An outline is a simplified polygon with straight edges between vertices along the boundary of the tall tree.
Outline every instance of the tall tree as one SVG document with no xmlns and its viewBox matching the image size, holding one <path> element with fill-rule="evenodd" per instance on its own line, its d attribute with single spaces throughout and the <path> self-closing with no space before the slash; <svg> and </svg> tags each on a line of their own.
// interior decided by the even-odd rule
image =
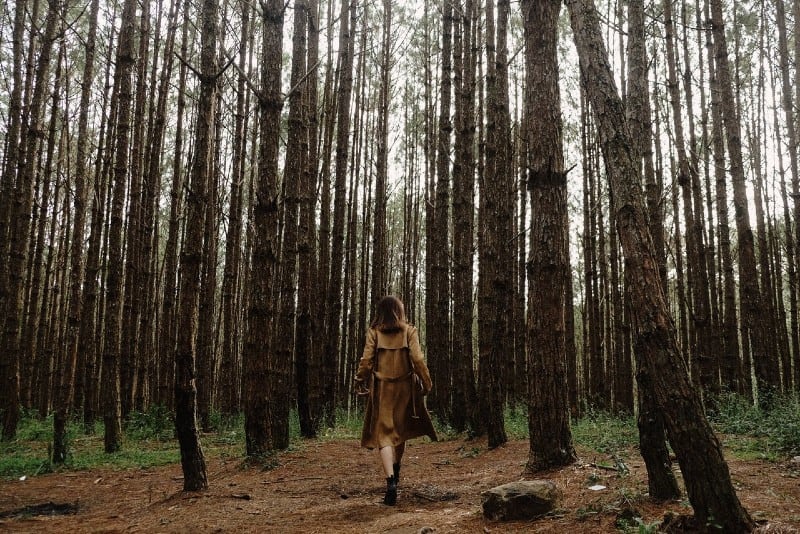
<svg viewBox="0 0 800 534">
<path fill-rule="evenodd" d="M 60 0 L 52 0 L 49 4 L 36 70 L 33 92 L 27 112 L 29 123 L 22 120 L 21 134 L 18 147 L 14 148 L 17 159 L 16 169 L 8 169 L 9 174 L 7 179 L 14 182 L 13 194 L 8 212 L 8 248 L 0 251 L 9 258 L 0 272 L 0 295 L 6 295 L 2 303 L 6 312 L 0 339 L 4 355 L 0 362 L 0 376 L 6 385 L 1 389 L 5 390 L 2 439 L 11 439 L 15 436 L 20 416 L 20 355 L 21 351 L 19 333 L 24 305 L 24 291 L 25 269 L 28 258 L 28 242 L 31 226 L 36 166 L 38 162 L 37 149 L 39 142 L 40 121 L 47 90 L 53 44 L 63 4 Z M 33 64 L 33 58 L 29 57 L 29 65 Z M 8 142 L 15 143 L 13 138 Z"/>
<path fill-rule="evenodd" d="M 296 317 L 297 278 L 299 253 L 298 244 L 298 223 L 301 189 L 301 183 L 307 176 L 306 167 L 308 163 L 308 135 L 305 104 L 305 83 L 307 44 L 308 6 L 306 0 L 295 0 L 292 55 L 291 80 L 292 92 L 289 96 L 289 116 L 287 145 L 283 187 L 284 192 L 283 213 L 283 237 L 281 248 L 280 308 L 278 317 L 277 336 L 273 353 L 275 361 L 270 367 L 270 393 L 276 398 L 275 409 L 271 415 L 272 436 L 275 447 L 282 449 L 289 447 L 289 406 Z"/>
<path fill-rule="evenodd" d="M 373 233 L 373 248 L 371 302 L 375 305 L 381 297 L 386 294 L 389 286 L 388 275 L 389 265 L 387 219 L 387 191 L 389 148 L 389 111 L 391 95 L 392 4 L 391 0 L 383 0 L 383 30 L 380 57 L 380 82 L 378 102 L 376 166 L 375 177 Z"/>
<path fill-rule="evenodd" d="M 460 38 L 454 52 L 454 66 L 456 81 L 455 122 L 456 129 L 453 174 L 453 286 L 452 290 L 453 308 L 453 354 L 452 409 L 451 423 L 456 430 L 462 431 L 468 426 L 475 429 L 475 408 L 477 401 L 474 372 L 473 341 L 474 304 L 473 300 L 475 181 L 475 107 L 476 81 L 475 74 L 477 55 L 472 44 L 473 34 L 477 34 L 472 23 L 477 11 L 476 1 L 468 0 L 460 10 Z"/>
<path fill-rule="evenodd" d="M 432 254 L 430 268 L 426 275 L 428 282 L 425 298 L 430 300 L 430 306 L 426 313 L 426 339 L 430 370 L 435 379 L 428 403 L 440 419 L 447 420 L 449 407 L 449 365 L 451 353 L 450 334 L 451 329 L 449 259 L 448 251 L 450 246 L 450 148 L 453 125 L 451 119 L 452 85 L 452 47 L 454 12 L 453 0 L 444 0 L 442 5 L 441 70 L 439 102 L 438 131 L 436 137 L 435 166 L 435 187 L 432 198 L 428 200 L 433 206 L 430 223 L 426 228 Z"/>
<path fill-rule="evenodd" d="M 626 103 L 627 122 L 631 137 L 631 149 L 635 162 L 642 162 L 641 168 L 643 173 L 650 233 L 655 251 L 662 291 L 667 295 L 666 264 L 664 245 L 663 212 L 660 187 L 656 182 L 652 150 L 651 116 L 647 68 L 648 63 L 645 42 L 645 13 L 643 0 L 630 0 L 628 11 L 628 87 Z M 652 393 L 643 389 L 645 385 L 652 383 L 652 379 L 646 375 L 649 369 L 641 360 L 638 350 L 636 356 L 636 367 L 639 378 L 637 427 L 638 425 L 640 449 L 647 470 L 649 494 L 656 499 L 673 499 L 679 497 L 680 491 L 672 469 L 662 417 L 653 401 Z"/>
<path fill-rule="evenodd" d="M 239 352 L 238 312 L 237 308 L 242 266 L 242 213 L 244 194 L 245 165 L 248 139 L 247 132 L 248 119 L 247 106 L 249 100 L 246 95 L 246 76 L 245 71 L 251 32 L 250 25 L 251 6 L 245 2 L 239 2 L 241 13 L 241 38 L 238 61 L 239 73 L 237 79 L 232 168 L 229 203 L 229 222 L 225 243 L 225 262 L 223 275 L 221 297 L 222 329 L 224 333 L 221 358 L 221 368 L 227 371 L 220 374 L 219 393 L 219 408 L 222 413 L 231 414 L 237 412 L 240 405 L 239 380 L 241 373 L 241 363 Z"/>
<path fill-rule="evenodd" d="M 211 198 L 209 187 L 213 172 L 214 128 L 217 111 L 217 59 L 218 5 L 217 0 L 203 0 L 200 13 L 201 31 L 201 73 L 195 132 L 194 158 L 190 169 L 186 207 L 186 233 L 180 260 L 181 277 L 178 307 L 178 322 L 177 345 L 175 353 L 175 416 L 176 432 L 180 446 L 185 491 L 196 491 L 208 488 L 205 462 L 198 435 L 196 373 L 199 300 L 202 287 L 203 252 L 206 215 L 211 211 L 208 205 Z"/>
<path fill-rule="evenodd" d="M 353 53 L 354 41 L 352 33 L 355 22 L 355 0 L 342 0 L 340 19 L 339 54 L 338 76 L 339 82 L 336 112 L 336 150 L 334 180 L 334 199 L 330 270 L 327 274 L 327 290 L 325 312 L 325 342 L 323 348 L 323 408 L 326 425 L 332 426 L 334 422 L 337 378 L 336 374 L 341 336 L 342 300 L 342 271 L 339 259 L 344 257 L 346 192 L 348 164 L 350 125 L 350 109 L 353 81 Z"/>
<path fill-rule="evenodd" d="M 754 523 L 737 498 L 719 442 L 705 417 L 699 396 L 690 382 L 685 362 L 677 346 L 674 327 L 670 318 L 660 281 L 654 248 L 649 234 L 639 166 L 630 150 L 630 135 L 624 122 L 624 109 L 614 81 L 594 4 L 589 0 L 568 0 L 567 4 L 583 77 L 599 128 L 600 140 L 610 184 L 616 195 L 615 223 L 618 229 L 631 285 L 631 304 L 636 350 L 641 351 L 644 364 L 649 366 L 653 384 L 648 384 L 663 415 L 669 438 L 678 459 L 697 522 L 703 528 L 712 518 L 724 531 L 739 532 L 753 530 Z"/>
<path fill-rule="evenodd" d="M 106 452 L 116 452 L 121 446 L 120 360 L 124 273 L 122 236 L 123 228 L 123 214 L 128 176 L 128 165 L 131 118 L 132 87 L 131 76 L 135 61 L 133 48 L 135 33 L 136 1 L 126 0 L 123 8 L 117 55 L 117 67 L 114 77 L 114 91 L 112 95 L 112 106 L 117 108 L 116 132 L 113 175 L 113 196 L 108 234 L 108 267 L 104 314 L 105 320 L 105 331 L 102 364 L 103 387 L 102 391 L 104 427 L 104 442 Z"/>
<path fill-rule="evenodd" d="M 302 434 L 307 437 L 314 437 L 318 430 L 320 420 L 318 412 L 312 408 L 319 405 L 319 389 L 310 389 L 312 363 L 315 347 L 320 341 L 312 339 L 314 323 L 312 312 L 314 290 L 313 279 L 317 262 L 314 244 L 316 237 L 315 219 L 317 176 L 319 169 L 318 130 L 318 98 L 317 93 L 319 53 L 319 0 L 310 0 L 308 4 L 308 58 L 306 63 L 309 73 L 305 89 L 305 116 L 308 135 L 308 162 L 304 169 L 305 173 L 301 180 L 300 201 L 300 215 L 298 235 L 299 262 L 297 315 L 295 337 L 295 379 L 297 383 L 298 413 Z"/>
<path fill-rule="evenodd" d="M 527 75 L 525 102 L 528 169 L 528 186 L 531 197 L 531 225 L 530 258 L 527 266 L 529 286 L 527 327 L 528 335 L 527 367 L 529 372 L 528 415 L 530 446 L 527 470 L 534 471 L 571 464 L 576 460 L 569 423 L 569 390 L 563 386 L 566 382 L 566 293 L 569 276 L 567 176 L 564 166 L 562 126 L 558 69 L 558 17 L 561 5 L 560 0 L 544 2 L 524 0 L 522 4 L 525 35 L 525 60 Z"/>
<path fill-rule="evenodd" d="M 95 52 L 99 6 L 99 0 L 92 0 L 89 12 L 89 25 L 85 48 L 84 68 L 82 77 L 77 136 L 76 163 L 74 178 L 74 215 L 70 257 L 70 305 L 67 322 L 66 350 L 64 354 L 61 373 L 62 381 L 53 421 L 54 429 L 52 458 L 55 463 L 62 463 L 66 458 L 67 449 L 66 432 L 66 423 L 72 399 L 78 355 L 79 332 L 81 322 L 82 302 L 81 287 L 83 280 L 84 257 L 83 250 L 86 214 L 85 202 L 86 202 L 88 130 L 89 107 L 92 85 L 94 77 Z"/>
<path fill-rule="evenodd" d="M 490 448 L 507 442 L 503 416 L 505 393 L 503 386 L 505 375 L 506 357 L 512 353 L 513 326 L 506 311 L 511 308 L 513 287 L 509 265 L 513 257 L 508 236 L 513 229 L 512 217 L 513 205 L 508 201 L 512 178 L 509 103 L 508 105 L 507 34 L 509 7 L 507 0 L 497 2 L 497 24 L 495 33 L 493 0 L 486 0 L 486 38 L 487 60 L 486 91 L 486 170 L 481 183 L 479 209 L 480 232 L 478 246 L 479 266 L 478 289 L 479 396 L 481 416 L 486 428 Z"/>
<path fill-rule="evenodd" d="M 277 223 L 278 201 L 277 197 L 279 125 L 282 106 L 281 84 L 282 37 L 284 9 L 281 0 L 270 0 L 262 6 L 262 23 L 264 28 L 261 67 L 262 71 L 259 104 L 260 132 L 258 162 L 258 176 L 254 185 L 253 212 L 253 236 L 251 270 L 259 275 L 248 277 L 249 305 L 243 359 L 243 397 L 245 417 L 246 455 L 253 457 L 262 456 L 274 448 L 269 422 L 275 401 L 263 386 L 268 383 L 268 360 L 274 311 L 272 289 L 277 263 Z"/>
<path fill-rule="evenodd" d="M 756 387 L 767 396 L 770 388 L 768 373 L 768 359 L 772 357 L 765 349 L 768 345 L 764 336 L 763 317 L 764 307 L 757 274 L 753 233 L 751 228 L 741 143 L 741 129 L 729 60 L 722 5 L 721 0 L 710 0 L 711 15 L 710 22 L 714 42 L 715 62 L 721 98 L 720 108 L 729 157 L 728 165 L 733 191 L 734 214 L 737 230 L 739 270 L 739 300 L 741 308 L 742 351 L 744 355 L 743 368 L 740 374 L 741 383 L 750 385 L 750 365 L 755 366 Z M 740 393 L 749 393 L 748 389 L 740 387 Z"/>
</svg>

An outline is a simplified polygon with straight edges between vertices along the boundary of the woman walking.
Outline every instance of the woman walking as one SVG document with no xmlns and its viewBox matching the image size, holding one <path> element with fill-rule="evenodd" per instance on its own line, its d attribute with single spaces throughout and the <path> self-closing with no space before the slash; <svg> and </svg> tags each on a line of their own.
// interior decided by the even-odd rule
<svg viewBox="0 0 800 534">
<path fill-rule="evenodd" d="M 385 296 L 378 302 L 375 315 L 367 335 L 365 347 L 355 379 L 357 394 L 368 396 L 361 442 L 361 446 L 371 449 L 378 448 L 387 483 L 384 504 L 395 505 L 402 461 L 406 440 L 425 435 L 436 441 L 437 437 L 422 397 L 431 390 L 432 384 L 428 369 L 423 358 L 417 329 L 406 321 L 403 303 L 395 296 Z"/>
</svg>

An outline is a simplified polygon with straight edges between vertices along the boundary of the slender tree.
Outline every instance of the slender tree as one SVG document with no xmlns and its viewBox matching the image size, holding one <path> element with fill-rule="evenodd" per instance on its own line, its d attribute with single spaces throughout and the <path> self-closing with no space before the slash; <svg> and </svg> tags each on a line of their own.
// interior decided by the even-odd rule
<svg viewBox="0 0 800 534">
<path fill-rule="evenodd" d="M 624 122 L 623 104 L 617 91 L 600 30 L 598 15 L 591 0 L 569 0 L 567 4 L 583 77 L 599 128 L 600 140 L 610 184 L 616 195 L 615 218 L 629 274 L 636 348 L 651 371 L 652 384 L 648 384 L 663 415 L 669 438 L 678 459 L 697 522 L 703 528 L 712 519 L 724 530 L 732 532 L 752 531 L 754 523 L 737 498 L 722 453 L 721 446 L 705 417 L 700 400 L 689 379 L 685 362 L 676 343 L 675 333 L 661 287 L 654 247 L 646 225 L 645 203 L 641 189 L 641 175 L 638 163 L 632 158 L 630 135 Z"/>
<path fill-rule="evenodd" d="M 511 275 L 506 266 L 512 261 L 510 241 L 507 237 L 512 229 L 511 211 L 513 207 L 508 201 L 512 179 L 511 164 L 510 120 L 508 104 L 507 29 L 509 6 L 507 0 L 500 0 L 497 5 L 497 30 L 495 35 L 494 14 L 494 1 L 486 0 L 486 40 L 487 54 L 486 101 L 486 170 L 481 183 L 479 209 L 479 221 L 480 227 L 478 248 L 479 264 L 478 291 L 479 396 L 481 416 L 486 428 L 490 448 L 507 442 L 503 415 L 505 392 L 503 386 L 507 355 L 512 353 L 513 326 L 507 313 L 513 301 Z"/>
<path fill-rule="evenodd" d="M 627 122 L 631 137 L 631 150 L 635 161 L 642 163 L 650 231 L 658 263 L 659 277 L 662 291 L 667 295 L 666 274 L 666 262 L 664 248 L 663 212 L 660 188 L 656 182 L 651 144 L 652 132 L 645 41 L 645 19 L 644 4 L 642 0 L 633 0 L 629 3 L 628 14 L 629 35 L 628 40 L 628 88 L 626 104 Z M 641 353 L 636 351 L 636 367 L 639 378 L 637 427 L 638 425 L 640 449 L 648 474 L 649 493 L 652 498 L 665 500 L 680 497 L 680 491 L 672 469 L 662 417 L 653 401 L 652 393 L 643 389 L 645 385 L 652 384 L 652 380 L 647 374 L 649 369 L 640 357 Z"/>
<path fill-rule="evenodd" d="M 175 356 L 175 416 L 176 432 L 180 446 L 185 491 L 196 491 L 208 488 L 205 462 L 198 435 L 196 373 L 199 300 L 202 286 L 203 252 L 206 214 L 212 212 L 208 205 L 211 198 L 209 187 L 212 177 L 214 145 L 214 127 L 217 111 L 217 57 L 218 5 L 217 0 L 204 0 L 201 6 L 201 68 L 200 89 L 195 127 L 194 159 L 190 170 L 186 206 L 186 235 L 180 259 L 181 278 L 178 305 L 178 322 L 177 345 Z"/>
</svg>

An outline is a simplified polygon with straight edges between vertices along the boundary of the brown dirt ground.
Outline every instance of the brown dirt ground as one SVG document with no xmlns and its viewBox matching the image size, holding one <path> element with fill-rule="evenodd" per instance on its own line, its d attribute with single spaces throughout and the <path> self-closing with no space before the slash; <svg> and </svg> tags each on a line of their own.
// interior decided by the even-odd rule
<svg viewBox="0 0 800 534">
<path fill-rule="evenodd" d="M 615 465 L 608 456 L 581 449 L 578 464 L 536 476 L 554 481 L 565 494 L 558 512 L 535 521 L 493 522 L 481 517 L 481 492 L 496 485 L 521 479 L 528 449 L 528 441 L 514 441 L 494 450 L 487 450 L 486 442 L 456 440 L 433 443 L 418 441 L 410 443 L 403 464 L 401 487 L 396 508 L 381 505 L 383 486 L 376 452 L 360 449 L 356 441 L 305 441 L 295 450 L 280 454 L 276 468 L 244 467 L 240 459 L 213 458 L 208 463 L 210 490 L 198 493 L 183 493 L 180 465 L 138 470 L 99 470 L 57 473 L 0 483 L 0 513 L 49 502 L 78 504 L 75 515 L 11 517 L 0 519 L 0 531 L 29 532 L 301 532 L 305 533 L 362 532 L 414 533 L 427 526 L 437 533 L 466 532 L 618 532 L 614 521 L 628 509 L 636 512 L 646 525 L 661 520 L 666 512 L 692 513 L 686 502 L 653 503 L 646 496 L 645 470 L 641 459 L 631 452 L 626 476 L 602 466 Z M 789 461 L 777 462 L 730 460 L 729 464 L 739 497 L 765 532 L 800 532 L 800 465 Z M 603 484 L 607 489 L 595 492 L 587 488 L 593 484 Z"/>
</svg>

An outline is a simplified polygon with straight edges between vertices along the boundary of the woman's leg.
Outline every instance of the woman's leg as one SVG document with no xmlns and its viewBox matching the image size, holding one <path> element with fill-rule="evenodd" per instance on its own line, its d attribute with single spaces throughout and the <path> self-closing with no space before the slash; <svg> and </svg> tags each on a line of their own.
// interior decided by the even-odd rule
<svg viewBox="0 0 800 534">
<path fill-rule="evenodd" d="M 402 458 L 405 448 L 405 441 L 395 447 L 395 460 L 392 467 L 395 480 L 399 485 L 400 473 L 400 466 Z"/>
<path fill-rule="evenodd" d="M 383 468 L 387 477 L 393 476 L 394 473 L 393 468 L 393 464 L 395 460 L 395 447 L 387 446 L 380 449 L 380 455 Z"/>
</svg>

